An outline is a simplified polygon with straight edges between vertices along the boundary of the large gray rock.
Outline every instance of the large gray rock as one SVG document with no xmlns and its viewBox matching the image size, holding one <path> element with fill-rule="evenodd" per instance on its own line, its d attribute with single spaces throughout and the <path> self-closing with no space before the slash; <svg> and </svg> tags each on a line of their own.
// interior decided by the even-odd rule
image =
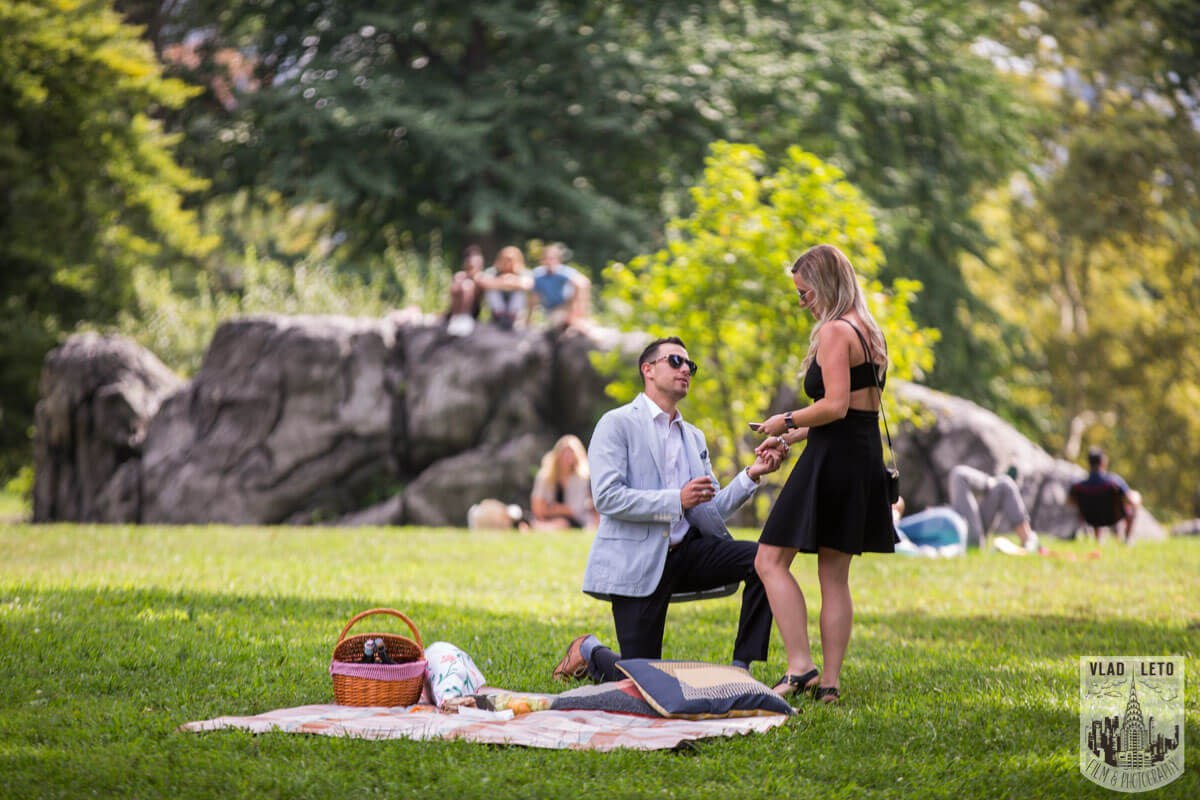
<svg viewBox="0 0 1200 800">
<path fill-rule="evenodd" d="M 72 336 L 65 344 L 48 354 L 40 385 L 41 397 L 35 412 L 35 444 L 34 521 L 126 521 L 135 518 L 140 498 L 140 459 L 150 420 L 156 414 L 163 399 L 182 385 L 182 381 L 152 354 L 124 337 L 85 333 Z"/>
<path fill-rule="evenodd" d="M 483 444 L 495 445 L 524 432 L 545 431 L 557 399 L 550 390 L 554 343 L 541 332 L 504 330 L 481 325 L 469 336 L 432 338 L 428 329 L 411 338 L 405 348 L 405 373 L 401 388 L 406 428 L 402 436 L 406 443 L 399 455 L 407 471 L 420 471 L 449 454 L 461 452 Z"/>
<path fill-rule="evenodd" d="M 392 406 L 399 375 L 393 364 L 397 328 L 389 322 L 338 317 L 294 317 L 268 315 L 235 319 L 219 328 L 194 380 L 166 401 L 148 430 L 143 458 L 143 522 L 180 523 L 202 522 L 271 523 L 283 521 L 318 497 L 328 503 L 341 496 L 346 501 L 374 475 L 389 472 Z"/>
<path fill-rule="evenodd" d="M 404 499 L 402 495 L 398 494 L 387 500 L 343 516 L 329 523 L 341 527 L 380 526 L 385 526 L 402 524 L 405 520 L 404 507 Z"/>
<path fill-rule="evenodd" d="M 1011 466 L 1018 470 L 1017 482 L 1035 530 L 1063 537 L 1071 536 L 1079 525 L 1075 509 L 1066 502 L 1069 485 L 1087 476 L 1085 470 L 1076 464 L 1052 457 L 995 414 L 971 402 L 915 384 L 896 380 L 888 382 L 888 397 L 897 399 L 917 412 L 913 418 L 896 425 L 898 406 L 889 401 L 897 459 L 900 467 L 902 492 L 910 511 L 949 503 L 947 478 L 951 468 L 962 463 L 991 474 L 1002 473 Z M 1162 539 L 1167 533 L 1145 508 L 1136 517 L 1133 533 L 1134 538 Z"/>
<path fill-rule="evenodd" d="M 142 349 L 128 340 L 73 337 L 46 359 L 36 468 L 40 518 L 173 523 L 337 522 L 341 524 L 465 524 L 467 507 L 488 496 L 526 505 L 538 461 L 559 435 L 572 432 L 587 441 L 594 421 L 612 404 L 603 393 L 604 380 L 591 366 L 590 353 L 600 348 L 636 352 L 643 339 L 599 329 L 589 332 L 504 331 L 482 324 L 469 337 L 451 337 L 438 321 L 260 315 L 234 319 L 220 326 L 195 377 L 185 385 Z"/>
<path fill-rule="evenodd" d="M 604 393 L 605 379 L 591 366 L 594 352 L 618 351 L 630 369 L 647 337 L 597 328 L 588 332 L 504 331 L 482 324 L 468 337 L 451 337 L 437 321 L 263 315 L 234 319 L 220 326 L 195 378 L 184 384 L 147 351 L 122 338 L 77 334 L 46 358 L 35 440 L 35 520 L 178 523 L 295 523 L 464 525 L 469 506 L 488 496 L 526 506 L 539 459 L 564 432 L 588 441 L 596 419 L 613 404 Z M 1065 502 L 1067 486 L 1084 474 L 1080 467 L 1051 457 L 993 414 L 970 402 L 894 380 L 887 395 L 921 410 L 917 421 L 894 425 L 904 493 L 911 510 L 947 502 L 946 481 L 950 468 L 964 463 L 995 474 L 1013 464 L 1036 530 L 1067 536 L 1077 527 L 1074 512 Z M 1140 514 L 1134 536 L 1156 538 L 1166 535 L 1148 512 Z"/>
<path fill-rule="evenodd" d="M 403 495 L 406 519 L 409 523 L 431 526 L 466 526 L 468 507 L 487 497 L 527 507 L 535 473 L 541 458 L 554 444 L 556 436 L 550 433 L 525 432 L 507 441 L 484 446 L 438 461 L 423 472 L 406 490 Z"/>
</svg>

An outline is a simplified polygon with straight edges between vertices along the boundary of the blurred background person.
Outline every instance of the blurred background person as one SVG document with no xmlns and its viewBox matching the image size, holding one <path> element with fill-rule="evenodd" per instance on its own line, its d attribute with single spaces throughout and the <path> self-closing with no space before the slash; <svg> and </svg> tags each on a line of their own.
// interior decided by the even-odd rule
<svg viewBox="0 0 1200 800">
<path fill-rule="evenodd" d="M 586 452 L 580 440 L 575 435 L 565 435 L 558 440 L 555 445 L 542 459 L 531 495 L 531 506 L 534 530 L 561 530 L 571 528 L 594 529 L 598 523 L 598 516 L 594 508 L 590 485 L 590 474 Z"/>
<path fill-rule="evenodd" d="M 590 312 L 590 280 L 576 269 L 562 262 L 564 255 L 562 246 L 552 242 L 543 249 L 541 264 L 532 271 L 533 296 L 535 303 L 543 308 L 550 326 L 558 328 L 576 326 L 587 320 Z"/>
<path fill-rule="evenodd" d="M 1014 479 L 1015 469 L 1010 468 L 1010 474 L 992 475 L 966 465 L 957 465 L 951 469 L 948 479 L 949 494 L 952 508 L 968 523 L 967 544 L 972 547 L 981 546 L 984 535 L 995 530 L 1016 532 L 1025 553 L 1038 552 L 1039 538 L 1031 528 L 1029 516 Z M 993 544 L 1006 553 L 1013 546 L 998 539 Z"/>
<path fill-rule="evenodd" d="M 1132 490 L 1121 476 L 1107 471 L 1108 461 L 1106 453 L 1098 446 L 1089 447 L 1087 458 L 1089 474 L 1087 478 L 1072 485 L 1067 498 L 1076 508 L 1084 524 L 1091 528 L 1098 542 L 1100 527 L 1111 527 L 1127 544 L 1130 539 L 1133 524 L 1141 504 L 1141 496 L 1139 492 Z M 1093 509 L 1097 498 L 1102 498 L 1106 495 L 1112 500 L 1108 504 L 1100 499 L 1100 510 Z M 1104 505 L 1112 506 L 1105 510 Z"/>
<path fill-rule="evenodd" d="M 482 251 L 477 245 L 470 245 L 464 251 L 462 269 L 454 275 L 450 289 L 450 306 L 447 330 L 451 335 L 460 336 L 469 335 L 473 330 L 482 310 L 482 290 L 477 282 L 484 268 L 484 259 Z"/>
<path fill-rule="evenodd" d="M 499 327 L 506 330 L 514 329 L 525 315 L 528 304 L 528 295 L 532 288 L 532 281 L 526 270 L 524 257 L 520 249 L 514 246 L 506 246 L 499 251 L 494 266 L 483 272 L 476 281 L 486 292 L 484 300 L 489 309 L 492 321 Z"/>
<path fill-rule="evenodd" d="M 947 506 L 932 507 L 908 516 L 903 516 L 906 505 L 904 498 L 900 496 L 893 507 L 893 517 L 899 541 L 896 545 L 896 553 L 932 557 L 952 557 L 965 555 L 967 540 L 967 522 L 962 516 Z"/>
</svg>

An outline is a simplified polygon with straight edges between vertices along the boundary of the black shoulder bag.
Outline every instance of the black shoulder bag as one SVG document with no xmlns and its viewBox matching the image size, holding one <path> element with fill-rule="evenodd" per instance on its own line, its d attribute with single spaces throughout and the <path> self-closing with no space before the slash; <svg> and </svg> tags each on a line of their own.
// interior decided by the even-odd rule
<svg viewBox="0 0 1200 800">
<path fill-rule="evenodd" d="M 872 367 L 872 373 L 880 399 L 880 413 L 883 418 L 887 440 L 893 463 L 891 467 L 884 465 L 884 475 L 890 504 L 895 504 L 898 500 L 900 495 L 899 474 L 895 451 L 890 436 L 883 404 L 882 388 L 879 380 L 878 367 L 873 360 L 870 349 L 863 335 L 853 323 L 843 319 L 855 332 L 859 339 L 868 362 Z"/>
</svg>

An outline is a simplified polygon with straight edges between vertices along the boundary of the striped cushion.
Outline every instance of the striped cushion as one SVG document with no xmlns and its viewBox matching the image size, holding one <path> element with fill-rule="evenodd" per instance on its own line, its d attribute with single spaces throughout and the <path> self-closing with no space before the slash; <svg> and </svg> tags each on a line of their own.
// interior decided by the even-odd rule
<svg viewBox="0 0 1200 800">
<path fill-rule="evenodd" d="M 744 668 L 700 662 L 647 659 L 626 659 L 618 662 L 616 666 L 632 679 L 646 701 L 666 718 L 699 719 L 793 713 L 789 703 L 755 678 Z"/>
</svg>

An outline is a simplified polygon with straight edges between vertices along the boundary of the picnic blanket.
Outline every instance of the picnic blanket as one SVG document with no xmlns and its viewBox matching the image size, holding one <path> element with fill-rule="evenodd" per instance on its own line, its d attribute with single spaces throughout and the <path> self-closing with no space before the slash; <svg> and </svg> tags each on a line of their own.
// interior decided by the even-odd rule
<svg viewBox="0 0 1200 800">
<path fill-rule="evenodd" d="M 541 748 L 609 751 L 620 748 L 644 750 L 673 749 L 685 742 L 712 737 L 762 733 L 784 723 L 788 717 L 779 715 L 699 720 L 667 719 L 595 710 L 545 710 L 509 717 L 506 713 L 473 710 L 469 713 L 445 714 L 428 705 L 386 708 L 316 704 L 275 710 L 252 716 L 226 716 L 183 724 L 181 730 L 196 732 L 233 728 L 259 733 L 271 731 L 378 739 L 406 738 L 419 740 L 456 739 L 491 744 L 518 745 Z"/>
</svg>

